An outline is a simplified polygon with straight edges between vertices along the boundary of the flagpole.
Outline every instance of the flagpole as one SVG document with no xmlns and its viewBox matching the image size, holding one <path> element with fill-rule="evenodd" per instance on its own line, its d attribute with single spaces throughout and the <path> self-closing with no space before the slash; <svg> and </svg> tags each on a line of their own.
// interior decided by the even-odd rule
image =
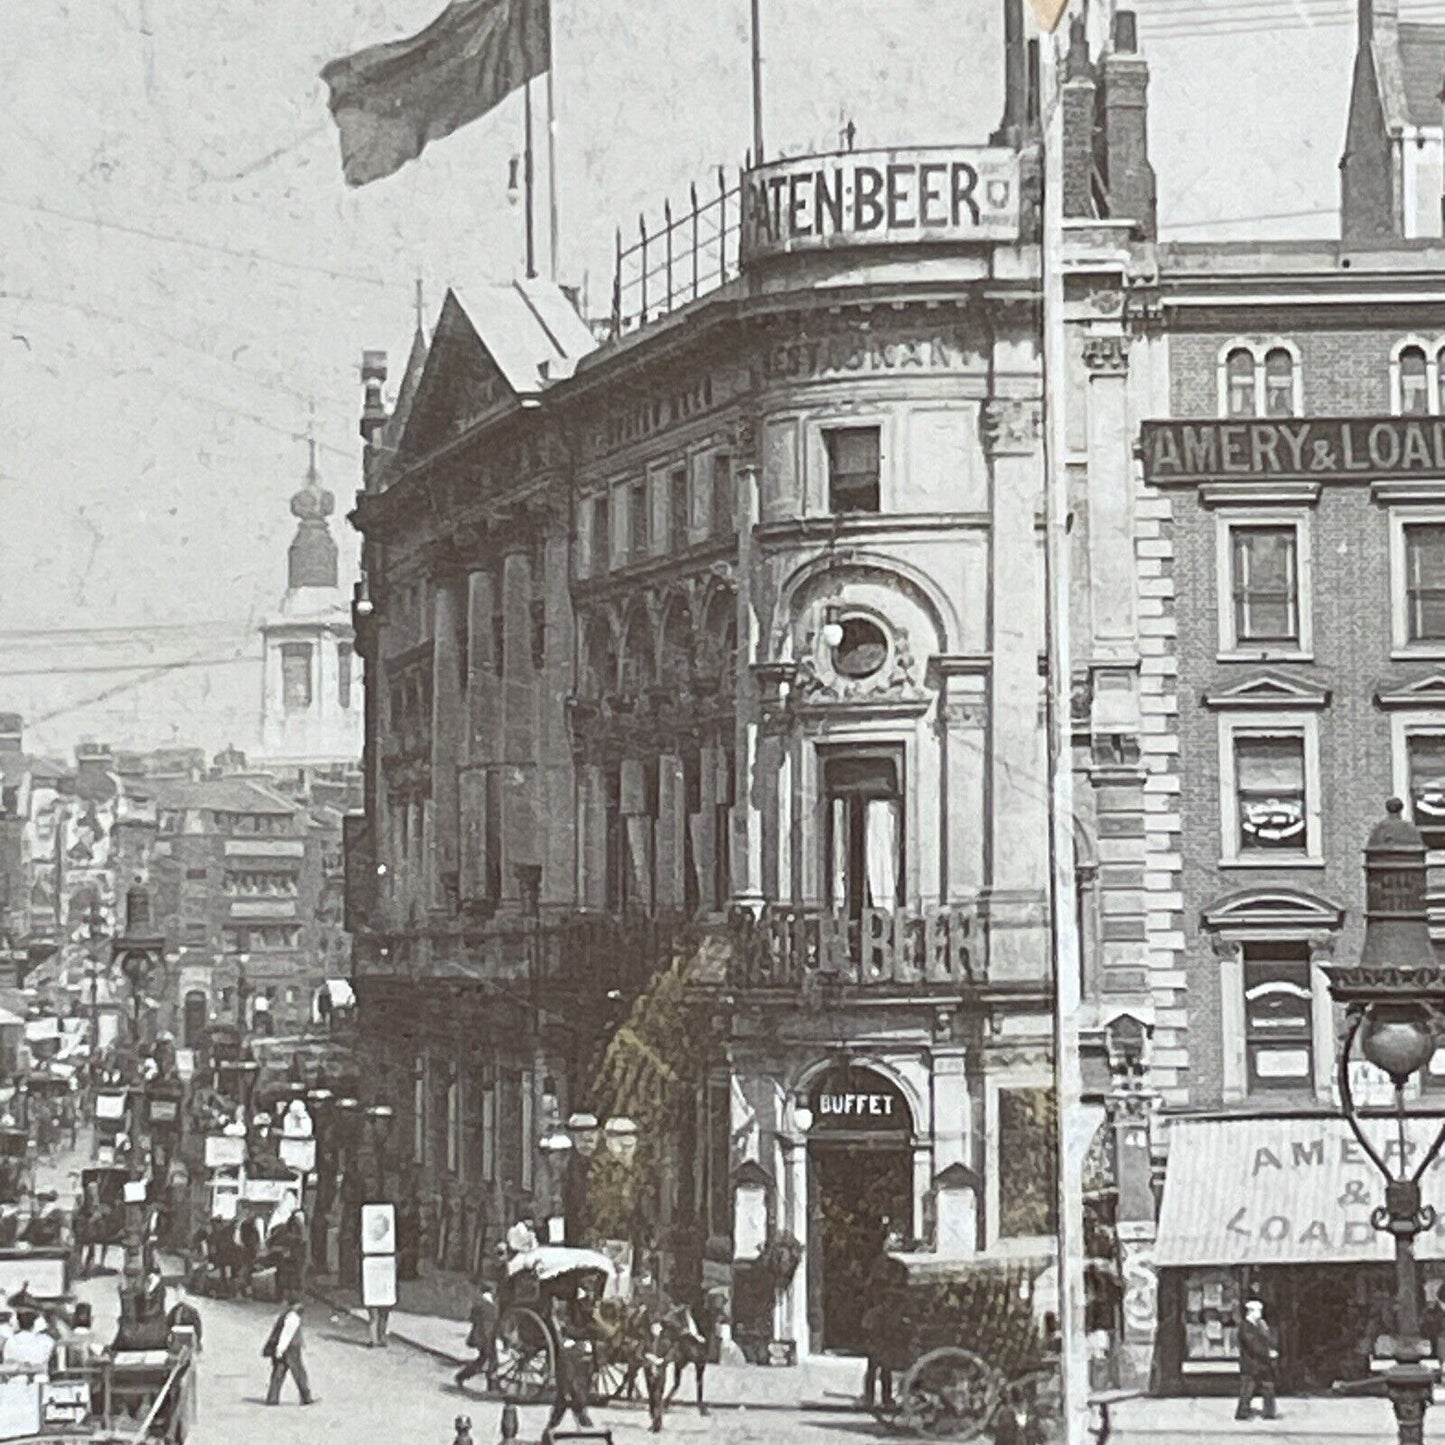
<svg viewBox="0 0 1445 1445">
<path fill-rule="evenodd" d="M 524 0 L 522 7 L 522 52 L 524 71 L 528 74 L 524 86 L 524 152 L 525 272 L 527 280 L 536 279 L 534 193 L 535 189 L 534 162 L 534 129 L 532 103 L 532 81 L 530 73 L 530 41 L 528 19 L 532 5 Z"/>
<path fill-rule="evenodd" d="M 549 64 L 546 72 L 545 89 L 547 124 L 547 153 L 549 232 L 549 279 L 555 284 L 558 278 L 559 232 L 559 215 L 557 169 L 556 129 L 551 41 L 549 36 Z"/>
<path fill-rule="evenodd" d="M 1061 1381 L 1066 1445 L 1080 1445 L 1086 1440 L 1089 1388 L 1086 1341 L 1083 1200 L 1083 1161 L 1088 1141 L 1077 1138 L 1083 1116 L 1079 1016 L 1082 1005 L 1081 942 L 1076 907 L 1072 738 L 1068 471 L 1066 465 L 1067 347 L 1064 312 L 1064 181 L 1062 79 L 1056 28 L 1040 35 L 1041 131 L 1044 188 L 1041 260 L 1045 482 L 1045 535 L 1048 755 L 1049 773 L 1050 930 L 1054 959 L 1053 1045 L 1057 1126 L 1057 1260 Z M 1056 27 L 1070 9 L 1067 3 L 1059 6 Z"/>
<path fill-rule="evenodd" d="M 761 165 L 764 159 L 763 106 L 762 95 L 762 65 L 760 35 L 760 10 L 761 0 L 751 0 L 751 57 L 753 138 L 752 161 L 754 166 Z"/>
</svg>

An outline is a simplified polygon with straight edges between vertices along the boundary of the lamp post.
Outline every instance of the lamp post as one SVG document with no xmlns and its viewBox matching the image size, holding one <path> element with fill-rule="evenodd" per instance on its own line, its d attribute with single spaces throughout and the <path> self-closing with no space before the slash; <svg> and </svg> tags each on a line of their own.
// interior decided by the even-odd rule
<svg viewBox="0 0 1445 1445">
<path fill-rule="evenodd" d="M 1384 1381 L 1396 1417 L 1399 1445 L 1423 1445 L 1425 1412 L 1433 1393 L 1433 1371 L 1423 1363 L 1429 1350 L 1420 1333 L 1420 1299 L 1414 1247 L 1417 1236 L 1435 1226 L 1437 1210 L 1422 1201 L 1420 1182 L 1445 1144 L 1445 1121 L 1413 1170 L 1405 1101 L 1408 1081 L 1431 1061 L 1445 1013 L 1445 969 L 1437 961 L 1428 928 L 1426 898 L 1426 849 L 1419 830 L 1403 817 L 1403 803 L 1393 797 L 1387 804 L 1388 817 L 1372 831 L 1365 852 L 1366 890 L 1365 937 L 1359 964 L 1327 966 L 1331 996 L 1346 1009 L 1346 1028 L 1338 1065 L 1342 1111 L 1359 1144 L 1385 1180 L 1385 1203 L 1372 1212 L 1371 1223 L 1395 1239 L 1396 1317 L 1394 1334 L 1383 1341 L 1393 1362 Z M 1398 1172 L 1362 1127 L 1350 1084 L 1351 1051 L 1357 1041 L 1365 1059 L 1389 1076 L 1394 1092 L 1394 1122 Z"/>
<path fill-rule="evenodd" d="M 394 1123 L 394 1109 L 389 1104 L 379 1103 L 370 1106 L 364 1111 L 372 1144 L 377 1176 L 376 1199 L 381 1202 L 385 1197 L 385 1162 L 384 1151 Z"/>
<path fill-rule="evenodd" d="M 313 1121 L 314 1136 L 316 1141 L 316 1191 L 310 1219 L 312 1267 L 319 1274 L 329 1273 L 329 1216 L 335 1193 L 335 1166 L 332 1118 L 334 1099 L 331 1089 L 322 1086 L 307 1089 L 306 1099 Z"/>
<path fill-rule="evenodd" d="M 548 1243 L 570 1243 L 567 1235 L 567 1222 L 572 1213 L 568 1199 L 571 1161 L 574 1155 L 573 1139 L 565 1129 L 553 1128 L 540 1139 L 538 1146 L 548 1163 L 548 1171 L 554 1198 L 561 1213 L 548 1218 Z"/>
</svg>

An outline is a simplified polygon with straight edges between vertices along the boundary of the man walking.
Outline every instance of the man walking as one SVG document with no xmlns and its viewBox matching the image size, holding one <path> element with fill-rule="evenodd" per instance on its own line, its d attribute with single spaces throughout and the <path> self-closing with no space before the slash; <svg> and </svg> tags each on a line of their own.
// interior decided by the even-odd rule
<svg viewBox="0 0 1445 1445">
<path fill-rule="evenodd" d="M 295 1380 L 303 1405 L 310 1405 L 316 1402 L 311 1393 L 303 1358 L 302 1314 L 303 1302 L 293 1296 L 275 1322 L 262 1353 L 272 1364 L 266 1403 L 273 1406 L 279 1404 L 280 1390 L 288 1371 Z"/>
<path fill-rule="evenodd" d="M 466 1342 L 468 1347 L 476 1351 L 476 1358 L 464 1366 L 455 1377 L 455 1384 L 460 1388 L 470 1379 L 480 1374 L 484 1375 L 488 1388 L 492 1387 L 495 1368 L 495 1338 L 498 1319 L 498 1307 L 493 1286 L 489 1283 L 483 1283 L 470 1313 L 470 1327 Z"/>
<path fill-rule="evenodd" d="M 1246 1302 L 1244 1319 L 1239 1330 L 1240 1372 L 1240 1391 L 1235 1419 L 1242 1421 L 1252 1419 L 1254 1395 L 1260 1394 L 1263 1404 L 1262 1417 L 1267 1420 L 1277 1419 L 1276 1402 L 1276 1373 L 1279 1356 L 1277 1333 L 1265 1320 L 1263 1302 L 1253 1298 Z"/>
<path fill-rule="evenodd" d="M 569 1408 L 580 1428 L 590 1431 L 592 1423 L 588 1407 L 591 1391 L 593 1366 L 592 1345 L 585 1331 L 573 1323 L 566 1302 L 560 1297 L 554 1297 L 551 1306 L 551 1320 L 558 1343 L 558 1354 L 556 1366 L 556 1394 L 552 1410 L 542 1436 L 543 1445 L 552 1445 L 555 1430 L 562 1422 Z"/>
</svg>

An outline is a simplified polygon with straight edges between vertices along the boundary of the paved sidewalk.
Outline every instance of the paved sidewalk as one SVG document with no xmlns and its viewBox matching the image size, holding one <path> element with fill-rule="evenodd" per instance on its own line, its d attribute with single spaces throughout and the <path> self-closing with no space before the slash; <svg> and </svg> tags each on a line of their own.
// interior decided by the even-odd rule
<svg viewBox="0 0 1445 1445">
<path fill-rule="evenodd" d="M 1110 1445 L 1125 1445 L 1138 1441 L 1195 1441 L 1223 1437 L 1242 1442 L 1324 1441 L 1339 1445 L 1346 1441 L 1390 1442 L 1396 1440 L 1396 1426 L 1389 1402 L 1383 1399 L 1281 1398 L 1278 1420 L 1242 1422 L 1234 1420 L 1235 1401 L 1228 1397 L 1201 1399 L 1131 1399 L 1112 1406 Z M 1445 1443 L 1445 1406 L 1437 1405 L 1427 1413 L 1425 1439 Z"/>
<path fill-rule="evenodd" d="M 864 1364 L 861 1359 L 825 1356 L 806 1358 L 795 1367 L 780 1367 L 710 1365 L 707 1372 L 707 1401 L 712 1409 L 856 1410 L 860 1399 Z M 474 1357 L 465 1344 L 468 1328 L 467 1320 L 417 1312 L 399 1306 L 389 1313 L 389 1336 L 428 1354 L 449 1366 L 457 1367 Z M 366 1311 L 357 1304 L 357 1292 L 338 1288 L 333 1281 L 324 1279 L 310 1283 L 310 1293 L 333 1311 L 366 1320 Z M 405 1303 L 423 1295 L 423 1290 L 408 1291 L 408 1284 L 427 1285 L 432 1281 L 403 1282 L 397 1293 Z M 679 1396 L 691 1398 L 691 1377 L 685 1381 Z"/>
</svg>

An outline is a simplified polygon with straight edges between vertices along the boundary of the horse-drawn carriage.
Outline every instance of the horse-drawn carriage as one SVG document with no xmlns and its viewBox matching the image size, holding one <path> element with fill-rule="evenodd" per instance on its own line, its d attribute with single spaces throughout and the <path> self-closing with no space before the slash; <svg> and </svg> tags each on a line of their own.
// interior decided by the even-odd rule
<svg viewBox="0 0 1445 1445">
<path fill-rule="evenodd" d="M 1062 1409 L 1058 1363 L 1052 1348 L 1038 1261 L 986 1261 L 974 1256 L 954 1257 L 920 1254 L 887 1256 L 864 1320 L 870 1366 L 885 1382 L 881 1397 L 872 1401 L 875 1417 L 895 1430 L 926 1438 L 970 1441 L 998 1431 L 1001 1417 L 1012 1411 L 1020 1433 L 1009 1437 L 1046 1442 L 1056 1438 Z"/>
<path fill-rule="evenodd" d="M 107 1248 L 112 1246 L 123 1247 L 125 1231 L 125 1186 L 130 1178 L 129 1170 L 120 1166 L 92 1166 L 81 1171 L 79 1200 L 74 1219 L 74 1239 L 86 1273 L 95 1265 L 97 1253 L 103 1268 Z"/>
<path fill-rule="evenodd" d="M 611 1259 L 598 1251 L 558 1246 L 544 1246 L 513 1257 L 501 1287 L 495 1349 L 495 1385 L 502 1397 L 524 1403 L 547 1399 L 554 1385 L 559 1345 L 552 1319 L 553 1301 L 561 1300 L 580 1328 L 616 1274 Z"/>
</svg>

